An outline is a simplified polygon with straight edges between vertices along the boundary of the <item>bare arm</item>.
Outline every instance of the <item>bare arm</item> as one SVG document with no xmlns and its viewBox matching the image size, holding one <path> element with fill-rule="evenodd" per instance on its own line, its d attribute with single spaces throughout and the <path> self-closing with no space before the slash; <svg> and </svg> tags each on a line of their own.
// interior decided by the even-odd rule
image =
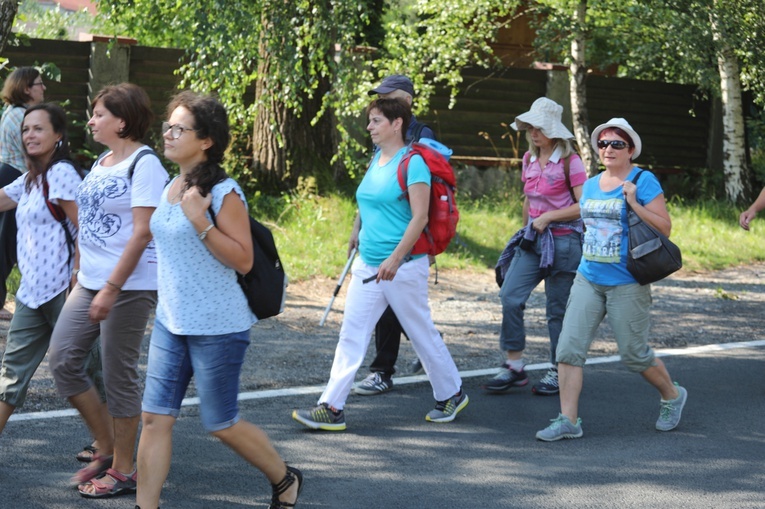
<svg viewBox="0 0 765 509">
<path fill-rule="evenodd" d="M 89 314 L 91 321 L 98 322 L 105 319 L 113 306 L 123 286 L 136 267 L 146 247 L 152 238 L 149 226 L 150 218 L 156 207 L 133 207 L 132 211 L 133 219 L 133 231 L 117 264 L 111 273 L 107 284 L 100 290 L 91 303 Z"/>
<path fill-rule="evenodd" d="M 216 222 L 217 226 L 209 230 L 203 242 L 214 256 L 222 263 L 242 274 L 248 273 L 252 267 L 254 259 L 252 241 L 247 210 L 239 195 L 234 190 L 225 196 L 220 210 L 216 216 Z M 186 191 L 181 201 L 181 205 L 185 214 L 199 234 L 211 224 L 205 213 L 211 202 L 212 198 L 211 193 L 202 198 L 198 187 L 194 187 Z"/>
<path fill-rule="evenodd" d="M 377 280 L 392 280 L 403 260 L 410 252 L 412 248 L 427 224 L 428 220 L 430 193 L 430 189 L 428 185 L 424 183 L 416 183 L 408 187 L 409 200 L 412 212 L 412 217 L 405 231 L 401 240 L 390 256 L 380 265 Z"/>
<path fill-rule="evenodd" d="M 748 231 L 750 222 L 754 219 L 757 213 L 765 209 L 765 188 L 763 188 L 760 193 L 758 197 L 752 205 L 746 210 L 740 214 L 739 223 L 743 229 Z"/>
<path fill-rule="evenodd" d="M 623 192 L 626 200 L 630 206 L 637 214 L 641 219 L 669 238 L 672 224 L 666 205 L 663 192 L 644 206 L 637 201 L 636 194 L 636 185 L 628 180 L 623 183 Z"/>
<path fill-rule="evenodd" d="M 10 198 L 4 190 L 5 189 L 0 189 L 0 212 L 4 212 L 12 209 L 16 207 L 17 203 Z"/>
<path fill-rule="evenodd" d="M 354 221 L 351 234 L 349 240 L 348 249 L 348 253 L 347 255 L 349 258 L 351 253 L 354 248 L 358 249 L 359 244 L 359 235 L 361 224 L 360 213 L 357 211 Z"/>
</svg>

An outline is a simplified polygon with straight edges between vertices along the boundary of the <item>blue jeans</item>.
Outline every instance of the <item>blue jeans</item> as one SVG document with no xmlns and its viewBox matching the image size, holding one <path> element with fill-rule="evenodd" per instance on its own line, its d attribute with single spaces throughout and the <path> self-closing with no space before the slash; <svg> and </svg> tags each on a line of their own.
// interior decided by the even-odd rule
<svg viewBox="0 0 765 509">
<path fill-rule="evenodd" d="M 556 350 L 570 291 L 581 257 L 581 243 L 579 234 L 573 233 L 554 237 L 555 253 L 553 265 L 546 275 L 539 269 L 540 259 L 539 241 L 537 240 L 530 250 L 517 249 L 506 274 L 500 293 L 500 298 L 503 310 L 503 316 L 499 340 L 502 351 L 521 351 L 525 349 L 526 336 L 524 322 L 524 313 L 527 301 L 531 293 L 541 281 L 545 281 L 546 307 L 546 315 L 550 340 L 550 363 L 556 364 Z"/>
<path fill-rule="evenodd" d="M 146 382 L 142 407 L 144 412 L 177 417 L 190 380 L 193 374 L 199 399 L 202 424 L 208 432 L 220 431 L 236 424 L 239 420 L 238 406 L 239 378 L 246 350 L 250 343 L 249 330 L 221 335 L 177 335 L 168 331 L 159 321 L 155 321 L 149 352 Z"/>
</svg>

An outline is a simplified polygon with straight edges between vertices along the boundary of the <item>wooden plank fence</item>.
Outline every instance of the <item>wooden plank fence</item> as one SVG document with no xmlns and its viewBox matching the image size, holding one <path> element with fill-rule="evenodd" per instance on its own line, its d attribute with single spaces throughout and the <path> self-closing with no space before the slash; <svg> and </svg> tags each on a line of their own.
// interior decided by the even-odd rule
<svg viewBox="0 0 765 509">
<path fill-rule="evenodd" d="M 590 76 L 587 83 L 588 101 L 591 128 L 615 116 L 626 118 L 642 136 L 644 148 L 638 163 L 658 169 L 699 168 L 709 166 L 710 142 L 714 119 L 709 101 L 700 99 L 694 86 Z M 455 106 L 450 109 L 447 90 L 439 89 L 431 101 L 429 112 L 420 118 L 432 127 L 441 141 L 453 148 L 455 161 L 495 167 L 501 161 L 521 155 L 526 148 L 525 137 L 521 136 L 520 154 L 514 152 L 508 139 L 500 139 L 508 130 L 500 124 L 510 124 L 518 114 L 525 112 L 536 98 L 547 95 L 551 71 L 508 68 L 491 71 L 469 68 L 464 71 L 464 80 Z M 7 47 L 3 53 L 12 66 L 37 65 L 50 61 L 62 69 L 61 83 L 47 81 L 46 99 L 60 102 L 68 101 L 67 107 L 75 122 L 71 135 L 75 147 L 83 146 L 86 139 L 84 124 L 87 118 L 89 87 L 91 45 L 99 43 L 41 40 L 33 38 L 28 45 Z M 168 100 L 175 91 L 179 78 L 175 73 L 184 55 L 182 50 L 131 46 L 128 78 L 148 91 L 158 123 L 163 117 Z M 566 111 L 563 120 L 570 126 L 570 112 Z"/>
</svg>

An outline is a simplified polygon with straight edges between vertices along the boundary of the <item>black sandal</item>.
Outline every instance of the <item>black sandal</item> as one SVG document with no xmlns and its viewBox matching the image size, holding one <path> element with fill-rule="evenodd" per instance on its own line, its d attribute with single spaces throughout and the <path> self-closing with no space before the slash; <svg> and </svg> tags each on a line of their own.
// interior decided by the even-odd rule
<svg viewBox="0 0 765 509">
<path fill-rule="evenodd" d="M 97 448 L 92 445 L 86 445 L 81 452 L 76 455 L 76 460 L 85 463 L 90 463 L 93 459 L 97 452 Z"/>
<path fill-rule="evenodd" d="M 272 500 L 269 509 L 288 509 L 296 506 L 296 504 L 303 487 L 303 477 L 301 471 L 296 468 L 287 465 L 287 472 L 284 478 L 277 484 L 272 484 Z M 297 481 L 298 483 L 298 491 L 294 502 L 290 503 L 279 500 L 279 496 L 292 486 Z"/>
</svg>

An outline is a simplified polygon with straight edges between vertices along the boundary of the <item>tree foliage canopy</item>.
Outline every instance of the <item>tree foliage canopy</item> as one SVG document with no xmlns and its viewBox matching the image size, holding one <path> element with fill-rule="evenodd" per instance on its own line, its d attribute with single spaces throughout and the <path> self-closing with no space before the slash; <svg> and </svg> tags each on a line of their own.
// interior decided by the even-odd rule
<svg viewBox="0 0 765 509">
<path fill-rule="evenodd" d="M 449 0 L 437 3 L 424 0 L 290 0 L 99 0 L 99 10 L 143 44 L 187 49 L 188 59 L 180 71 L 184 87 L 218 94 L 229 108 L 233 124 L 248 133 L 254 117 L 273 107 L 274 99 L 299 118 L 303 113 L 306 98 L 313 98 L 326 80 L 330 85 L 328 92 L 323 92 L 321 108 L 312 122 L 331 111 L 336 116 L 338 152 L 335 162 L 349 171 L 352 177 L 360 169 L 368 151 L 359 118 L 369 98 L 366 93 L 384 74 L 399 73 L 411 75 L 418 93 L 417 108 L 425 109 L 437 83 L 449 87 L 455 96 L 460 82 L 460 70 L 467 65 L 487 65 L 492 62 L 489 44 L 503 20 L 517 3 L 497 0 Z M 255 100 L 247 91 L 260 78 L 265 85 Z M 258 76 L 259 63 L 265 58 L 269 59 L 268 76 Z M 359 46 L 377 45 L 377 51 L 359 51 Z M 275 124 L 272 131 L 280 144 L 285 144 Z"/>
<path fill-rule="evenodd" d="M 717 53 L 721 49 L 713 37 L 711 21 L 713 16 L 724 35 L 724 42 L 733 48 L 741 66 L 741 83 L 753 94 L 756 102 L 765 105 L 765 55 L 761 50 L 765 45 L 765 18 L 760 0 L 626 0 L 618 2 L 611 0 L 589 0 L 587 4 L 588 46 L 588 61 L 604 69 L 616 65 L 620 76 L 634 78 L 698 85 L 712 95 L 719 95 L 720 78 L 717 67 Z M 535 9 L 538 50 L 562 61 L 566 59 L 569 52 L 571 13 L 577 0 L 540 0 Z"/>
</svg>

